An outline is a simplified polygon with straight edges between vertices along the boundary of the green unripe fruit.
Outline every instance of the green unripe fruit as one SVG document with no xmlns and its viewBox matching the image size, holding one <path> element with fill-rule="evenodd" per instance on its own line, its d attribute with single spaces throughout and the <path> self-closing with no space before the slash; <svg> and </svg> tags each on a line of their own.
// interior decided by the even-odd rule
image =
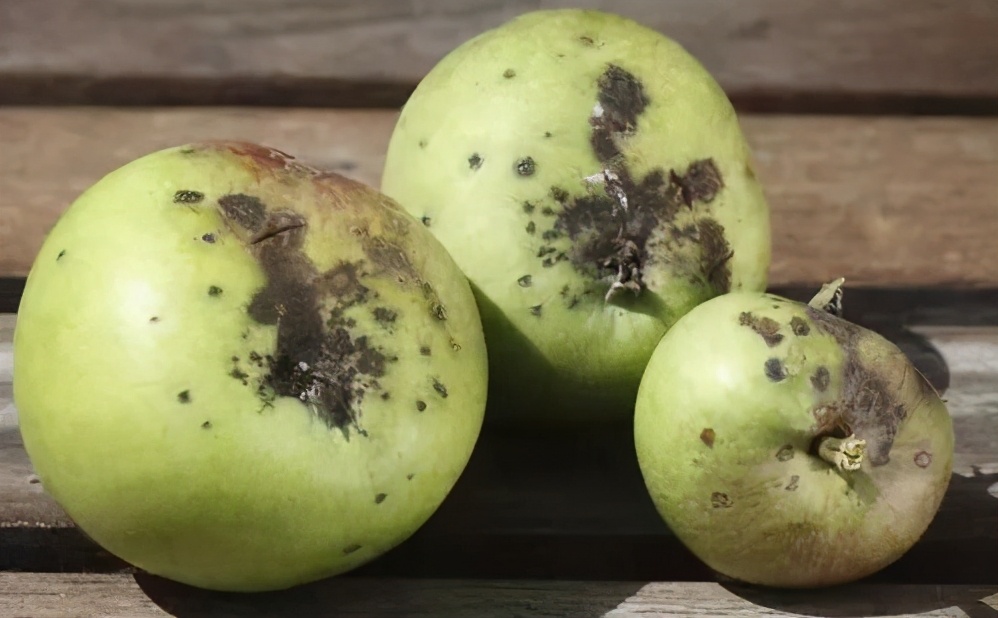
<svg viewBox="0 0 998 618">
<path fill-rule="evenodd" d="M 150 572 L 200 587 L 241 591 L 277 589 L 347 571 L 402 543 L 434 512 L 463 470 L 481 429 L 487 385 L 485 342 L 470 286 L 441 245 L 420 224 L 379 192 L 336 175 L 311 169 L 280 152 L 251 144 L 214 142 L 167 149 L 131 162 L 94 184 L 70 207 L 48 236 L 27 279 L 14 336 L 14 394 L 26 449 L 46 489 L 86 533 L 115 555 Z"/>
<path fill-rule="evenodd" d="M 597 11 L 559 10 L 528 13 L 474 38 L 450 53 L 423 79 L 403 109 L 389 146 L 381 188 L 417 217 L 443 242 L 472 283 L 482 314 L 491 359 L 490 419 L 579 420 L 629 417 L 642 371 L 658 339 L 679 317 L 698 304 L 728 290 L 763 290 L 771 254 L 768 209 L 732 105 L 706 70 L 675 42 L 628 19 Z"/>
<path fill-rule="evenodd" d="M 634 431 L 639 462 L 649 492 L 660 514 L 682 542 L 711 568 L 734 579 L 776 587 L 819 587 L 849 582 L 877 572 L 900 557 L 921 537 L 937 511 L 950 480 L 954 443 L 952 422 L 938 394 L 896 346 L 879 335 L 826 312 L 820 302 L 810 306 L 763 294 L 733 293 L 708 301 L 682 317 L 660 342 L 643 377 L 637 400 Z"/>
</svg>

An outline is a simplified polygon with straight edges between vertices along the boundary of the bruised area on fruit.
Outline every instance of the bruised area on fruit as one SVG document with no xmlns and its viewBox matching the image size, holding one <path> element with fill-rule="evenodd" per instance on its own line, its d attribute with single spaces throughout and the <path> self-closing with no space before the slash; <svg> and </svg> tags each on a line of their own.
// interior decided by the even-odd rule
<svg viewBox="0 0 998 618">
<path fill-rule="evenodd" d="M 865 343 L 875 335 L 825 310 L 807 307 L 807 315 L 819 331 L 832 336 L 843 350 L 844 358 L 841 395 L 837 400 L 817 406 L 812 412 L 815 419 L 816 447 L 818 438 L 829 436 L 843 438 L 853 434 L 867 442 L 867 458 L 873 466 L 886 465 L 890 460 L 890 452 L 899 427 L 921 400 L 909 401 L 904 399 L 907 381 L 914 380 L 921 398 L 935 397 L 935 391 L 925 378 L 910 364 L 899 350 L 897 358 L 877 357 L 873 363 L 862 351 Z M 815 391 L 825 391 L 831 382 L 827 368 L 819 366 L 809 378 Z"/>
<path fill-rule="evenodd" d="M 556 211 L 544 208 L 535 214 L 533 206 L 527 203 L 524 209 L 531 217 L 526 229 L 528 234 L 539 234 L 543 242 L 537 256 L 544 268 L 567 260 L 579 271 L 594 279 L 610 283 L 607 299 L 624 290 L 637 295 L 647 286 L 644 280 L 645 268 L 656 262 L 695 285 L 712 287 L 715 294 L 729 291 L 731 287 L 729 261 L 732 255 L 723 227 L 712 217 L 694 213 L 695 206 L 712 202 L 724 185 L 719 169 L 711 158 L 694 161 L 684 170 L 653 169 L 640 178 L 630 168 L 623 153 L 624 141 L 639 130 L 640 117 L 650 103 L 641 81 L 622 67 L 610 63 L 599 78 L 597 99 L 590 117 L 590 147 L 602 166 L 601 173 L 586 179 L 589 189 L 584 195 L 573 195 L 563 187 L 551 187 L 550 196 L 561 208 Z M 564 236 L 572 242 L 567 248 L 555 241 Z"/>
<path fill-rule="evenodd" d="M 357 321 L 346 314 L 351 307 L 370 305 L 368 311 L 380 326 L 392 326 L 399 312 L 378 299 L 378 294 L 362 283 L 365 277 L 377 275 L 393 278 L 397 284 L 411 286 L 427 300 L 428 310 L 439 320 L 444 320 L 446 312 L 429 283 L 422 281 L 406 250 L 392 239 L 403 235 L 408 224 L 398 212 L 380 211 L 387 232 L 375 237 L 360 227 L 349 230 L 364 250 L 366 259 L 340 262 L 321 273 L 303 250 L 309 224 L 302 214 L 286 208 L 272 208 L 260 197 L 239 192 L 218 197 L 217 208 L 229 230 L 244 243 L 264 271 L 267 283 L 254 294 L 246 310 L 256 323 L 278 327 L 273 353 L 250 352 L 244 359 L 234 355 L 230 376 L 254 387 L 264 408 L 279 396 L 293 397 L 305 403 L 310 411 L 328 427 L 341 429 L 348 438 L 350 429 L 365 436 L 358 414 L 365 395 L 374 390 L 384 399 L 391 395 L 378 383 L 398 357 L 372 344 L 367 335 L 357 333 Z M 336 208 L 350 191 L 367 188 L 333 173 L 318 171 L 293 161 L 289 154 L 250 144 L 221 142 L 206 146 L 227 149 L 258 174 L 274 173 L 277 182 L 285 184 L 307 180 L 320 191 L 330 192 L 329 207 Z"/>
</svg>

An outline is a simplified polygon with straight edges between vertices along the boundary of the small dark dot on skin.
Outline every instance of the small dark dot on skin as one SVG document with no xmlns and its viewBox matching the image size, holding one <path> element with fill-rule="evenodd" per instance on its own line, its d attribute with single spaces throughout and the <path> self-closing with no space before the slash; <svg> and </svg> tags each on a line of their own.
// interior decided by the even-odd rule
<svg viewBox="0 0 998 618">
<path fill-rule="evenodd" d="M 56 260 L 61 260 L 62 256 L 63 258 L 66 253 L 66 250 L 61 250 L 58 254 Z"/>
<path fill-rule="evenodd" d="M 509 68 L 504 71 L 503 76 L 504 78 L 509 79 L 510 79 L 516 76 L 516 72 L 513 69 Z"/>
<path fill-rule="evenodd" d="M 711 428 L 704 428 L 700 435 L 700 440 L 706 445 L 712 449 L 715 439 L 715 431 Z"/>
<path fill-rule="evenodd" d="M 816 369 L 815 373 L 811 376 L 810 381 L 813 387 L 820 392 L 824 392 L 828 387 L 830 383 L 830 374 L 828 368 L 821 366 Z"/>
<path fill-rule="evenodd" d="M 919 451 L 914 457 L 914 462 L 918 467 L 922 468 L 926 468 L 931 464 L 932 458 L 931 454 L 925 451 Z"/>
<path fill-rule="evenodd" d="M 794 458 L 794 450 L 792 445 L 786 444 L 779 449 L 776 454 L 776 457 L 780 462 L 787 461 Z"/>
<path fill-rule="evenodd" d="M 190 403 L 191 399 L 190 392 L 189 390 L 185 390 L 178 393 L 177 398 L 179 402 L 185 404 Z"/>
<path fill-rule="evenodd" d="M 425 410 L 427 406 L 425 402 L 421 400 L 417 400 L 416 403 L 416 407 L 419 412 L 421 412 Z"/>
<path fill-rule="evenodd" d="M 441 304 L 436 304 L 433 309 L 433 313 L 435 317 L 439 320 L 443 321 L 447 319 L 447 315 L 445 307 Z"/>
<path fill-rule="evenodd" d="M 428 216 L 423 215 L 420 219 L 424 226 L 429 227 L 431 224 L 431 218 Z"/>
<path fill-rule="evenodd" d="M 532 284 L 532 276 L 528 274 L 521 277 L 517 280 L 520 287 L 530 287 Z"/>
<path fill-rule="evenodd" d="M 546 206 L 541 209 L 541 214 L 547 216 L 554 216 L 555 214 L 554 210 L 550 207 Z"/>
<path fill-rule="evenodd" d="M 361 549 L 363 547 L 358 544 L 351 544 L 343 549 L 343 554 L 351 554 Z"/>
<path fill-rule="evenodd" d="M 454 352 L 456 352 L 461 351 L 462 347 L 458 342 L 452 339 L 450 342 L 451 347 Z"/>
<path fill-rule="evenodd" d="M 411 480 L 415 477 L 414 473 L 410 473 L 406 475 L 407 480 Z"/>
<path fill-rule="evenodd" d="M 773 382 L 778 382 L 783 380 L 787 377 L 782 362 L 777 358 L 770 358 L 765 362 L 764 369 L 766 377 Z"/>
<path fill-rule="evenodd" d="M 592 47 L 594 45 L 594 41 L 591 37 L 587 36 L 580 36 L 579 41 L 584 45 L 588 47 Z"/>
<path fill-rule="evenodd" d="M 222 288 L 213 285 L 209 287 L 208 294 L 211 296 L 216 297 L 222 294 L 223 291 Z"/>
<path fill-rule="evenodd" d="M 421 346 L 419 350 L 420 354 L 423 356 L 430 356 L 431 354 L 431 348 L 428 346 Z"/>
<path fill-rule="evenodd" d="M 427 146 L 427 142 L 424 138 L 423 140 L 419 140 L 418 145 L 421 149 L 426 147 Z"/>
<path fill-rule="evenodd" d="M 213 426 L 212 425 L 210 421 L 206 420 L 200 426 L 204 429 L 209 429 Z"/>
<path fill-rule="evenodd" d="M 791 319 L 790 325 L 793 333 L 797 336 L 807 336 L 810 332 L 810 327 L 806 321 L 798 316 L 796 316 Z"/>
<path fill-rule="evenodd" d="M 544 135 L 545 138 L 549 138 L 552 137 L 552 133 L 549 131 L 547 132 L 545 132 Z"/>
<path fill-rule="evenodd" d="M 380 396 L 382 400 L 386 400 L 390 399 L 390 392 L 386 391 L 383 391 Z"/>
<path fill-rule="evenodd" d="M 184 204 L 196 204 L 201 202 L 204 198 L 204 194 L 198 191 L 184 190 L 175 192 L 173 199 L 173 203 Z"/>
<path fill-rule="evenodd" d="M 150 323 L 154 323 L 159 322 L 160 318 L 157 316 L 151 316 L 149 320 Z"/>
<path fill-rule="evenodd" d="M 567 201 L 569 197 L 568 191 L 560 187 L 552 186 L 550 192 L 552 198 L 561 203 Z"/>
<path fill-rule="evenodd" d="M 377 504 L 381 504 L 387 498 L 387 494 L 383 493 L 380 493 L 375 496 L 375 503 Z"/>
<path fill-rule="evenodd" d="M 516 163 L 515 170 L 521 176 L 529 176 L 534 174 L 536 170 L 536 164 L 530 156 L 519 159 Z"/>
<path fill-rule="evenodd" d="M 525 201 L 522 207 L 524 212 L 528 214 L 532 213 L 535 209 L 535 205 L 528 201 Z"/>
<path fill-rule="evenodd" d="M 437 379 L 433 379 L 433 388 L 442 398 L 446 398 L 448 396 L 448 392 L 444 384 Z"/>
<path fill-rule="evenodd" d="M 530 221 L 527 225 L 525 229 L 528 234 L 534 234 L 536 230 L 536 226 L 534 222 Z"/>
<path fill-rule="evenodd" d="M 205 233 L 207 234 L 202 235 L 201 240 L 205 242 L 210 244 L 214 243 L 216 239 L 215 238 L 214 234 L 210 233 Z"/>
<path fill-rule="evenodd" d="M 727 494 L 720 492 L 713 492 L 711 496 L 711 503 L 714 508 L 729 508 L 734 504 Z"/>
<path fill-rule="evenodd" d="M 483 159 L 478 153 L 474 153 L 468 160 L 469 165 L 470 169 L 475 170 L 479 169 L 483 163 Z"/>
<path fill-rule="evenodd" d="M 798 484 L 800 479 L 799 475 L 792 475 L 788 484 L 785 488 L 785 490 L 790 491 L 796 491 L 798 488 Z"/>
<path fill-rule="evenodd" d="M 542 312 L 542 306 L 540 305 L 535 305 L 530 308 L 530 311 L 532 315 L 536 316 L 540 316 Z"/>
</svg>

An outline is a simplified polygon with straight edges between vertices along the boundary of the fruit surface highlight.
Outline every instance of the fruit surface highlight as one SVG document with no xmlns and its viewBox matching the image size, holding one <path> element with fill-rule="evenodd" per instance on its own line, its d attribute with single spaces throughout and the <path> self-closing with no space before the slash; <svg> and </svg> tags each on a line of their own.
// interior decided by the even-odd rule
<svg viewBox="0 0 998 618">
<path fill-rule="evenodd" d="M 630 20 L 598 11 L 555 10 L 527 13 L 458 47 L 426 75 L 404 107 L 391 139 L 381 185 L 444 243 L 471 281 L 482 312 L 490 358 L 490 419 L 585 420 L 630 417 L 640 376 L 657 340 L 679 316 L 706 299 L 734 289 L 763 290 L 770 254 L 768 209 L 733 109 L 723 91 L 702 66 L 675 42 Z"/>
<path fill-rule="evenodd" d="M 882 569 L 905 553 L 922 535 L 938 509 L 950 479 L 954 442 L 951 418 L 940 396 L 893 343 L 824 309 L 821 294 L 809 306 L 767 294 L 741 292 L 714 298 L 686 314 L 661 340 L 642 379 L 635 414 L 635 442 L 641 470 L 654 503 L 667 524 L 692 552 L 718 573 L 746 582 L 777 587 L 818 587 L 854 581 Z"/>
<path fill-rule="evenodd" d="M 79 197 L 49 234 L 28 277 L 14 336 L 14 392 L 25 446 L 44 487 L 87 534 L 112 553 L 149 572 L 204 588 L 249 591 L 283 588 L 350 570 L 384 553 L 411 535 L 441 503 L 467 463 L 481 427 L 487 386 L 486 351 L 471 287 L 441 245 L 414 219 L 377 191 L 332 173 L 318 172 L 273 149 L 239 142 L 205 142 L 155 152 L 112 172 Z"/>
</svg>

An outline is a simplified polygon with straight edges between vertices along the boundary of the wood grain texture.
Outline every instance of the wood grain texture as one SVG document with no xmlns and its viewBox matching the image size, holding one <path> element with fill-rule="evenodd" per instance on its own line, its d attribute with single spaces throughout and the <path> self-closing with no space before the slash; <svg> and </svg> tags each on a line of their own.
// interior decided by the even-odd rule
<svg viewBox="0 0 998 618">
<path fill-rule="evenodd" d="M 881 111 L 921 105 L 928 110 L 945 109 L 945 100 L 972 101 L 961 109 L 998 113 L 998 6 L 992 0 L 886 0 L 874 3 L 861 0 L 748 0 L 732 3 L 722 0 L 521 0 L 360 0 L 288 2 L 281 0 L 226 1 L 118 0 L 7 0 L 0 3 L 0 104 L 69 103 L 142 104 L 183 103 L 297 105 L 399 105 L 431 66 L 460 43 L 519 14 L 540 8 L 579 7 L 608 9 L 636 19 L 678 40 L 712 72 L 740 106 L 797 109 L 824 105 L 843 108 L 850 99 L 865 98 Z"/>
<path fill-rule="evenodd" d="M 350 576 L 600 579 L 703 581 L 716 579 L 670 532 L 658 516 L 646 492 L 634 455 L 631 428 L 627 426 L 532 434 L 487 426 L 460 481 L 434 516 L 409 541 Z M 897 562 L 870 579 L 875 582 L 945 584 L 998 584 L 998 328 L 925 326 L 919 329 L 928 347 L 941 353 L 949 372 L 947 397 L 957 436 L 954 471 L 947 496 L 922 540 Z M 34 480 L 17 428 L 16 411 L 9 398 L 0 402 L 0 569 L 128 572 L 129 567 L 101 550 L 78 531 L 66 515 Z M 9 392 L 13 351 L 0 340 L 0 393 Z M 10 340 L 15 317 L 0 315 L 0 335 Z"/>
<path fill-rule="evenodd" d="M 758 171 L 772 205 L 773 245 L 771 284 L 816 283 L 844 275 L 850 285 L 984 287 L 998 286 L 998 128 L 998 119 L 763 116 L 747 114 L 741 120 L 758 162 Z M 25 276 L 48 228 L 80 192 L 116 167 L 153 150 L 197 139 L 224 138 L 258 141 L 287 151 L 302 159 L 377 186 L 387 144 L 397 115 L 387 111 L 222 108 L 125 110 L 101 108 L 0 108 L 0 276 Z"/>
<path fill-rule="evenodd" d="M 0 573 L 0 615 L 52 618 L 68 615 L 136 618 L 210 616 L 214 618 L 278 616 L 330 616 L 356 618 L 406 617 L 411 618 L 562 618 L 615 618 L 709 616 L 861 616 L 946 618 L 993 616 L 998 608 L 998 586 L 966 586 L 856 585 L 829 591 L 784 592 L 702 582 L 633 582 L 412 580 L 390 579 L 331 579 L 286 591 L 253 595 L 220 594 L 192 588 L 149 576 L 78 574 Z"/>
</svg>

